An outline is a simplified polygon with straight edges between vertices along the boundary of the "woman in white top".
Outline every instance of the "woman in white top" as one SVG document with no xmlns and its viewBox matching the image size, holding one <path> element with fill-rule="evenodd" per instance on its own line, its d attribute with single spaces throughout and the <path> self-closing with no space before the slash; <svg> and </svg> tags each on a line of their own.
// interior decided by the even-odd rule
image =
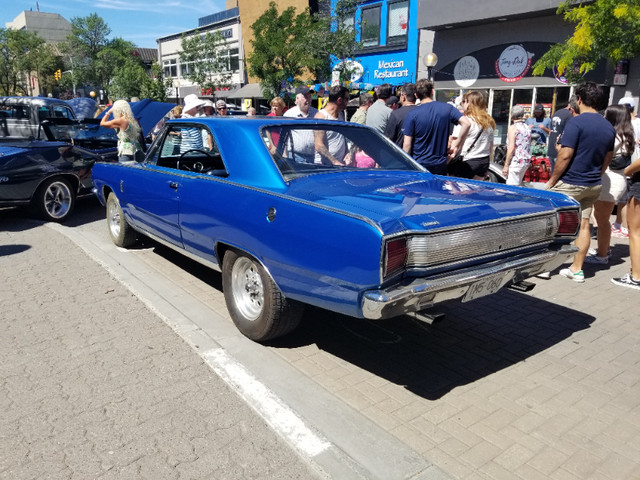
<svg viewBox="0 0 640 480">
<path fill-rule="evenodd" d="M 614 126 L 616 131 L 613 158 L 602 178 L 602 189 L 599 198 L 594 205 L 594 217 L 598 225 L 597 236 L 598 247 L 596 254 L 588 256 L 585 261 L 589 263 L 607 264 L 611 235 L 610 217 L 614 207 L 625 195 L 627 191 L 627 182 L 623 171 L 631 162 L 631 157 L 635 147 L 635 139 L 629 111 L 624 105 L 611 105 L 606 109 L 604 117 Z"/>
<path fill-rule="evenodd" d="M 493 148 L 494 138 L 495 121 L 487 112 L 488 107 L 485 97 L 481 92 L 475 91 L 471 91 L 464 94 L 461 105 L 464 110 L 465 116 L 470 120 L 471 125 L 463 146 L 461 150 L 468 174 L 466 177 L 481 180 L 486 178 L 489 166 L 491 152 Z"/>
</svg>

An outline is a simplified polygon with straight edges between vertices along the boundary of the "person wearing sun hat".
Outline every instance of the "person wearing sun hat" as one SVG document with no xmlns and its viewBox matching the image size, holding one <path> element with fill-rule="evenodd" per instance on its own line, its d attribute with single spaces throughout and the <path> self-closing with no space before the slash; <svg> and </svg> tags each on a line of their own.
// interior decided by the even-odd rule
<svg viewBox="0 0 640 480">
<path fill-rule="evenodd" d="M 195 117 L 198 113 L 199 109 L 204 106 L 205 102 L 197 97 L 198 96 L 194 94 L 190 94 L 184 97 L 184 104 L 182 116 L 184 118 L 188 118 Z"/>
<path fill-rule="evenodd" d="M 189 150 L 201 150 L 203 147 L 203 142 L 202 133 L 200 128 L 181 128 L 180 133 L 181 138 L 180 145 L 180 154 L 184 153 Z M 184 104 L 182 118 L 193 118 L 197 116 L 200 110 L 205 104 L 204 100 L 199 99 L 196 94 L 190 94 L 184 97 Z"/>
</svg>

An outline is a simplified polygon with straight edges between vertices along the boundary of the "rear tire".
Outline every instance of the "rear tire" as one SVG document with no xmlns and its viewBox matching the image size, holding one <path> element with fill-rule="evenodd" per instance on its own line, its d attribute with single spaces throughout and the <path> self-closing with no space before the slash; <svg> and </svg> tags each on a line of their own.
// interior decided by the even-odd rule
<svg viewBox="0 0 640 480">
<path fill-rule="evenodd" d="M 37 190 L 32 200 L 32 205 L 38 214 L 47 221 L 58 222 L 63 222 L 68 219 L 75 206 L 76 198 L 75 191 L 70 181 L 64 178 L 53 178 L 45 181 Z"/>
<path fill-rule="evenodd" d="M 112 192 L 108 195 L 106 207 L 106 214 L 108 229 L 113 242 L 116 246 L 126 248 L 132 246 L 136 240 L 136 233 L 126 220 L 117 198 L 115 194 Z"/>
<path fill-rule="evenodd" d="M 258 342 L 262 342 L 282 336 L 294 330 L 299 324 L 305 307 L 298 302 L 289 300 L 285 297 L 259 262 L 245 254 L 230 250 L 224 256 L 222 268 L 222 278 L 223 288 L 226 304 L 231 317 L 239 331 L 248 338 Z"/>
</svg>

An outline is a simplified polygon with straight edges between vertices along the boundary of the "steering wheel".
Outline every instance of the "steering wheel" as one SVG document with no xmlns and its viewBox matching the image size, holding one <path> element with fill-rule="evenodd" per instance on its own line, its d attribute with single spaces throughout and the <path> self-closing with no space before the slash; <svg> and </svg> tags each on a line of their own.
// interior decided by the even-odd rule
<svg viewBox="0 0 640 480">
<path fill-rule="evenodd" d="M 187 155 L 191 153 L 196 152 L 199 154 L 203 154 L 212 159 L 215 158 L 210 155 L 210 153 L 204 150 L 198 149 L 189 149 L 180 155 L 179 159 L 177 163 L 177 168 L 180 169 L 180 164 Z M 190 171 L 192 171 L 193 170 L 189 167 L 183 164 L 183 169 Z"/>
</svg>

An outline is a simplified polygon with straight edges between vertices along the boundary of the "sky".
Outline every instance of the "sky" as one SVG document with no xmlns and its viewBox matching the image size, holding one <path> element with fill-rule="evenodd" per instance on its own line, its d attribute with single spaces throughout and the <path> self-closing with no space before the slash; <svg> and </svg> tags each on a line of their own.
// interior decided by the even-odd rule
<svg viewBox="0 0 640 480">
<path fill-rule="evenodd" d="M 21 12 L 30 10 L 51 13 L 58 13 L 69 21 L 76 17 L 85 17 L 95 13 L 102 18 L 111 30 L 110 39 L 120 37 L 142 48 L 157 48 L 156 39 L 162 37 L 198 27 L 198 18 L 225 10 L 225 0 L 30 0 L 0 0 L 0 27 L 5 27 L 5 23 L 13 21 Z"/>
</svg>

